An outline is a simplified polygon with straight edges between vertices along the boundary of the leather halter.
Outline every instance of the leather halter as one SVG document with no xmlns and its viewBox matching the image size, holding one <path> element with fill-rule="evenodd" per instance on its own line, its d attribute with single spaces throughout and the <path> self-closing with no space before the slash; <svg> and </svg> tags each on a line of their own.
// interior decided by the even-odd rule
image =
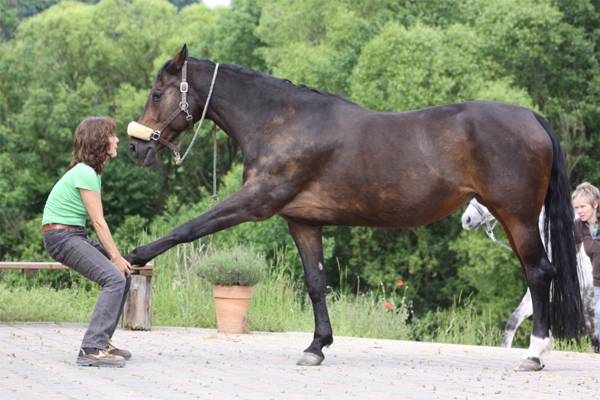
<svg viewBox="0 0 600 400">
<path fill-rule="evenodd" d="M 194 125 L 192 114 L 189 113 L 189 105 L 187 101 L 187 94 L 189 86 L 187 82 L 187 61 L 184 61 L 182 69 L 182 80 L 180 84 L 180 91 L 182 95 L 182 100 L 179 105 L 179 108 L 173 112 L 165 122 L 156 130 L 151 133 L 150 139 L 155 140 L 174 151 L 177 157 L 180 151 L 180 147 L 188 130 L 192 130 Z M 188 128 L 177 145 L 175 145 L 160 136 L 162 133 L 181 112 L 186 113 L 186 119 L 188 122 Z"/>
</svg>

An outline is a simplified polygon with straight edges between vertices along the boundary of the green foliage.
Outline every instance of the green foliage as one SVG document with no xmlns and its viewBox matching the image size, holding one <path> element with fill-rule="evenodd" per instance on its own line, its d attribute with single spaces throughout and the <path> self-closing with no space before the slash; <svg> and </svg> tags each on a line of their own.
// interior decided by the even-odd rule
<svg viewBox="0 0 600 400">
<path fill-rule="evenodd" d="M 474 306 L 473 299 L 469 297 L 463 300 L 460 295 L 455 300 L 450 309 L 443 311 L 439 310 L 435 313 L 428 313 L 424 319 L 418 322 L 417 333 L 421 329 L 425 328 L 422 334 L 424 341 L 434 341 L 440 343 L 465 344 L 469 345 L 498 346 L 501 344 L 502 340 L 503 331 L 499 329 L 489 317 L 489 314 L 480 315 L 477 307 Z M 430 338 L 426 335 L 432 335 Z"/>
<path fill-rule="evenodd" d="M 115 232 L 111 233 L 116 244 L 117 243 L 122 254 L 126 254 L 133 250 L 145 236 L 145 231 L 147 227 L 148 223 L 147 219 L 138 215 L 131 215 L 126 217 L 122 224 L 119 225 Z"/>
<path fill-rule="evenodd" d="M 310 11 L 305 10 L 307 5 L 300 2 L 279 2 L 266 3 L 257 32 L 259 37 L 269 45 L 261 49 L 267 62 L 271 67 L 275 75 L 285 77 L 295 82 L 307 84 L 336 93 L 349 96 L 349 81 L 362 47 L 372 35 L 372 28 L 364 19 L 357 17 L 354 11 L 334 2 L 310 1 Z M 304 26 L 311 19 L 315 19 L 315 25 Z M 287 24 L 281 24 L 281 19 L 285 20 Z"/>
<path fill-rule="evenodd" d="M 248 246 L 236 245 L 232 247 L 218 247 L 212 244 L 210 244 L 203 253 L 201 248 L 197 254 L 192 254 L 189 260 L 193 268 L 197 269 L 199 276 L 214 285 L 233 286 L 254 286 L 263 279 L 266 271 L 266 261 L 264 255 L 260 253 L 256 253 L 253 248 Z"/>
<path fill-rule="evenodd" d="M 482 230 L 473 233 L 464 231 L 453 241 L 449 245 L 449 249 L 455 252 L 458 256 L 457 262 L 460 266 L 458 270 L 458 277 L 468 284 L 470 291 L 474 292 L 476 296 L 478 307 L 486 311 L 489 317 L 494 318 L 499 327 L 506 321 L 512 312 L 519 304 L 527 289 L 526 283 L 520 263 L 512 252 L 492 242 Z M 496 229 L 495 234 L 500 242 L 508 244 L 508 241 L 502 229 Z"/>
<path fill-rule="evenodd" d="M 217 13 L 216 25 L 219 27 L 215 32 L 215 39 L 218 45 L 214 47 L 214 58 L 224 62 L 242 65 L 249 68 L 265 70 L 266 64 L 258 50 L 264 44 L 255 32 L 261 13 L 260 0 L 233 0 L 230 8 L 221 9 Z"/>
</svg>

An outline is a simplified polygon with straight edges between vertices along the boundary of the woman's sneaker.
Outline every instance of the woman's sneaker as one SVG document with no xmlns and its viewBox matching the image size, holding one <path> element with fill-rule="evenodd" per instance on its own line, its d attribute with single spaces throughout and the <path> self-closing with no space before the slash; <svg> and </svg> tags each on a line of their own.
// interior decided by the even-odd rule
<svg viewBox="0 0 600 400">
<path fill-rule="evenodd" d="M 109 344 L 107 351 L 109 354 L 123 357 L 126 361 L 127 360 L 131 359 L 132 355 L 131 351 L 116 348 L 112 343 L 112 339 L 110 339 L 108 344 Z"/>
<path fill-rule="evenodd" d="M 80 366 L 107 367 L 117 368 L 125 366 L 125 360 L 123 357 L 109 354 L 107 350 L 98 349 L 92 348 L 81 348 L 77 359 L 76 364 Z"/>
</svg>

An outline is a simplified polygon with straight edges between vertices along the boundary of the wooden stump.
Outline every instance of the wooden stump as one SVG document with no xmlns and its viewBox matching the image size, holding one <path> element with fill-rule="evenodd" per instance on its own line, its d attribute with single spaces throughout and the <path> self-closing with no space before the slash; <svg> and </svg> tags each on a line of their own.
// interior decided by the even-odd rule
<svg viewBox="0 0 600 400">
<path fill-rule="evenodd" d="M 140 275 L 131 275 L 132 280 L 131 285 L 124 307 L 122 323 L 123 328 L 133 330 L 150 330 L 152 323 L 152 276 L 147 276 L 140 271 Z"/>
</svg>

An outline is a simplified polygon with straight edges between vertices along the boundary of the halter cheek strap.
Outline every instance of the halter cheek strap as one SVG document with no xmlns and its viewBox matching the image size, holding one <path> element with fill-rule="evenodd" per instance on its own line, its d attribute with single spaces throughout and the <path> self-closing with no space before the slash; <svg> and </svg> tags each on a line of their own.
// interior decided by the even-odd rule
<svg viewBox="0 0 600 400">
<path fill-rule="evenodd" d="M 219 63 L 216 63 L 210 88 L 207 97 L 201 118 L 197 129 L 192 139 L 188 148 L 182 157 L 179 156 L 179 151 L 175 151 L 175 161 L 176 165 L 180 165 L 184 160 L 189 152 L 195 141 L 205 118 L 205 117 L 213 91 L 219 67 Z M 215 136 L 215 160 L 216 158 L 216 125 L 214 126 Z M 186 132 L 178 144 L 177 148 L 180 146 L 184 138 L 187 131 Z M 185 66 L 186 61 L 183 66 Z"/>
<path fill-rule="evenodd" d="M 180 91 L 182 95 L 182 100 L 179 104 L 179 108 L 170 115 L 168 119 L 164 121 L 160 128 L 151 133 L 150 139 L 155 140 L 174 151 L 177 157 L 180 150 L 180 146 L 185 137 L 185 133 L 177 145 L 173 145 L 172 143 L 161 137 L 161 135 L 165 128 L 169 126 L 173 121 L 183 111 L 186 115 L 186 119 L 188 122 L 188 128 L 186 132 L 193 129 L 193 116 L 188 112 L 189 105 L 187 101 L 187 94 L 189 86 L 187 82 L 187 61 L 185 61 L 182 68 L 182 80 L 180 84 Z"/>
</svg>

